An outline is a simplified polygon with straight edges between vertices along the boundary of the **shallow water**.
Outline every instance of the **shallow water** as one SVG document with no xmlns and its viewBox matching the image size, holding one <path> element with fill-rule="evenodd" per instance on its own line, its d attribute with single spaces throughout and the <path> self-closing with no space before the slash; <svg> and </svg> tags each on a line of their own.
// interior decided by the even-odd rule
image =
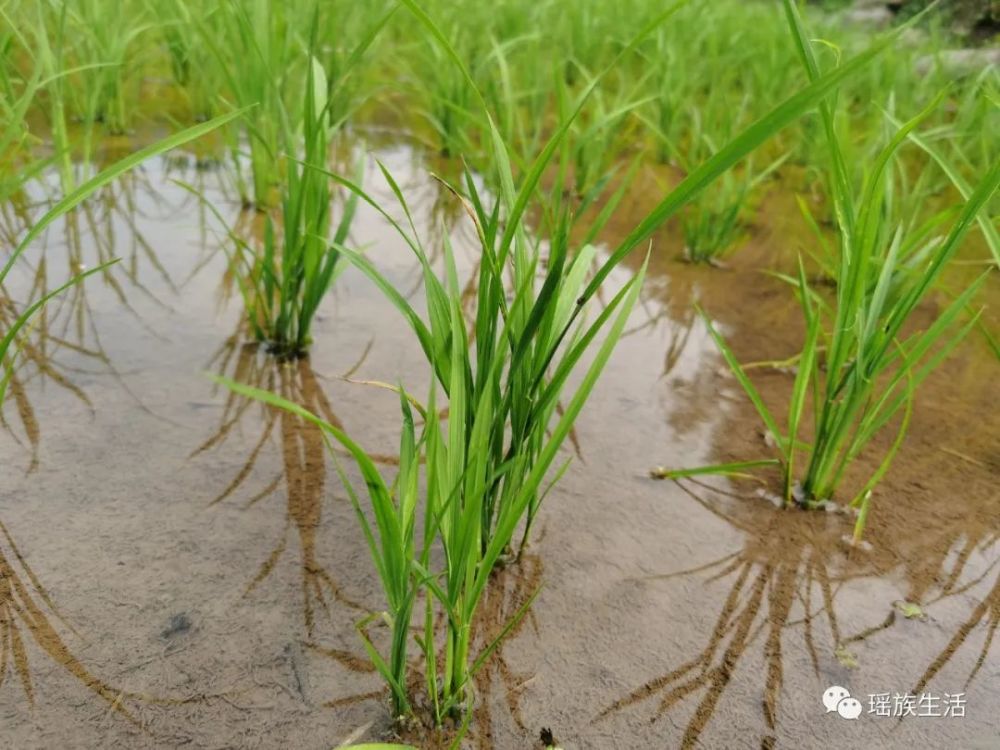
<svg viewBox="0 0 1000 750">
<path fill-rule="evenodd" d="M 70 223 L 56 225 L 7 281 L 9 297 L 24 301 L 43 272 L 52 285 L 71 270 L 119 255 L 122 263 L 67 294 L 39 319 L 4 412 L 8 430 L 0 433 L 0 730 L 6 747 L 330 748 L 344 740 L 383 737 L 388 711 L 353 625 L 381 600 L 356 520 L 319 433 L 290 417 L 228 394 L 204 375 L 214 371 L 285 394 L 341 425 L 390 468 L 399 424 L 396 395 L 354 380 L 402 381 L 418 396 L 429 382 L 423 356 L 395 311 L 361 275 L 347 269 L 317 319 L 312 358 L 280 367 L 235 337 L 242 309 L 222 248 L 222 230 L 171 177 L 197 182 L 228 219 L 241 216 L 216 174 L 161 160 L 117 184 Z M 743 361 L 785 359 L 796 350 L 797 303 L 782 283 L 755 271 L 798 250 L 781 221 L 786 203 L 780 195 L 764 204 L 761 222 L 729 269 L 693 268 L 677 262 L 673 226 L 656 236 L 644 298 L 573 436 L 574 464 L 543 509 L 530 556 L 498 577 L 482 610 L 490 633 L 544 582 L 531 613 L 489 664 L 477 686 L 480 703 L 469 748 L 530 748 L 544 726 L 567 748 L 758 747 L 817 748 L 996 747 L 1000 670 L 991 641 L 1000 619 L 1000 514 L 996 366 L 980 339 L 971 340 L 926 384 L 904 448 L 874 500 L 865 549 L 844 547 L 851 521 L 841 515 L 777 510 L 755 483 L 653 481 L 649 469 L 767 456 L 760 425 L 691 307 L 696 298 L 717 319 Z M 414 204 L 424 238 L 450 216 L 464 278 L 474 276 L 468 228 L 416 153 L 398 144 L 377 150 Z M 821 693 L 836 683 L 866 704 L 870 693 L 965 693 L 966 717 L 842 718 L 822 708 Z M 372 211 L 361 211 L 352 238 L 391 279 L 417 294 L 419 273 L 406 247 Z M 769 369 L 756 378 L 766 399 L 779 405 L 793 376 Z M 644 211 L 639 196 L 618 217 L 619 230 Z M 364 184 L 389 201 L 391 194 L 370 166 Z M 5 236 L 19 231 L 16 211 L 3 211 Z M 923 617 L 906 618 L 902 602 L 919 602 Z M 253 216 L 242 216 L 241 231 L 254 234 Z"/>
</svg>

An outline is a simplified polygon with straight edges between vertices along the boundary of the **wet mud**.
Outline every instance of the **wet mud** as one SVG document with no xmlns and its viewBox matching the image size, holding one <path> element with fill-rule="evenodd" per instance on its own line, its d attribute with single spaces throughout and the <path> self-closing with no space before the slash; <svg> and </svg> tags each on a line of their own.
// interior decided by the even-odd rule
<svg viewBox="0 0 1000 750">
<path fill-rule="evenodd" d="M 255 232 L 220 173 L 185 159 L 151 162 L 51 229 L 0 289 L 1 316 L 78 270 L 117 256 L 122 261 L 56 300 L 30 327 L 4 410 L 0 449 L 0 741 L 4 747 L 322 748 L 391 736 L 385 695 L 354 626 L 381 603 L 377 581 L 334 460 L 356 479 L 350 460 L 327 449 L 321 431 L 298 418 L 230 394 L 206 375 L 215 372 L 280 393 L 344 429 L 392 471 L 399 424 L 397 396 L 370 381 L 400 382 L 419 395 L 429 383 L 423 355 L 394 310 L 361 274 L 347 269 L 318 315 L 310 358 L 278 364 L 240 334 L 241 299 L 227 267 L 224 229 L 175 178 L 194 183 L 240 231 Z M 780 362 L 794 355 L 801 335 L 796 301 L 785 284 L 764 271 L 789 263 L 807 240 L 778 185 L 742 248 L 722 269 L 683 264 L 679 227 L 670 224 L 654 237 L 648 281 L 627 332 L 576 427 L 572 468 L 546 501 L 527 557 L 497 574 L 481 608 L 482 648 L 536 591 L 532 610 L 480 672 L 469 748 L 531 748 L 546 727 L 564 748 L 991 748 L 999 741 L 1000 669 L 994 637 L 1000 620 L 1000 422 L 996 421 L 997 361 L 981 336 L 972 335 L 920 392 L 907 440 L 874 498 L 863 548 L 844 545 L 853 521 L 841 514 L 778 509 L 770 499 L 771 479 L 655 481 L 649 470 L 770 456 L 760 424 L 693 309 L 696 300 L 713 317 L 743 362 Z M 380 144 L 377 153 L 401 183 L 425 238 L 449 230 L 471 291 L 476 259 L 471 231 L 452 197 L 428 176 L 430 166 L 408 147 Z M 820 696 L 831 685 L 842 685 L 866 705 L 875 693 L 965 694 L 965 717 L 862 717 L 852 722 L 826 712 Z M 351 239 L 419 305 L 420 271 L 406 247 L 373 211 L 360 211 Z M 604 239 L 628 230 L 667 179 L 645 173 Z M 765 400 L 780 413 L 794 376 L 788 367 L 764 365 L 750 370 Z M 40 191 L 0 209 L 5 246 L 44 205 Z M 987 281 L 985 323 L 996 332 L 997 281 Z M 372 165 L 364 184 L 389 203 L 391 194 Z M 637 255 L 610 278 L 609 292 L 639 266 Z"/>
</svg>

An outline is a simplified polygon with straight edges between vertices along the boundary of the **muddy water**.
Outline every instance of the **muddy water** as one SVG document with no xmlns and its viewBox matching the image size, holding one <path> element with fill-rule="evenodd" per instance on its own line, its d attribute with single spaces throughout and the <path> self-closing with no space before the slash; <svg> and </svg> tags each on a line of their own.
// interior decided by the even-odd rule
<svg viewBox="0 0 1000 750">
<path fill-rule="evenodd" d="M 347 270 L 317 318 L 312 359 L 277 367 L 237 336 L 241 305 L 223 253 L 221 229 L 171 177 L 193 182 L 250 238 L 256 231 L 214 173 L 161 160 L 116 185 L 71 222 L 54 227 L 8 281 L 7 294 L 20 301 L 74 269 L 117 255 L 122 263 L 62 298 L 35 326 L 5 409 L 6 430 L 0 434 L 0 736 L 3 747 L 329 748 L 347 740 L 384 738 L 387 712 L 379 681 L 365 657 L 353 625 L 381 599 L 347 499 L 320 434 L 292 418 L 227 394 L 204 375 L 214 371 L 282 393 L 346 429 L 391 469 L 398 420 L 396 396 L 357 381 L 401 381 L 420 395 L 428 378 L 421 353 L 393 310 L 360 274 Z M 842 545 L 851 523 L 839 515 L 777 510 L 757 483 L 653 481 L 648 470 L 768 455 L 758 422 L 691 309 L 696 298 L 712 313 L 744 361 L 787 359 L 796 349 L 796 304 L 782 284 L 758 272 L 791 252 L 779 197 L 728 270 L 680 265 L 670 226 L 656 238 L 649 282 L 631 325 L 577 426 L 574 464 L 543 510 L 531 556 L 497 580 L 483 608 L 487 630 L 493 630 L 545 581 L 530 615 L 487 666 L 477 686 L 480 703 L 469 748 L 529 748 L 547 726 L 565 748 L 818 748 L 997 747 L 1000 670 L 992 640 L 1000 618 L 1000 512 L 996 364 L 980 340 L 970 340 L 927 385 L 917 405 L 910 436 L 876 497 L 869 523 L 870 551 Z M 825 712 L 820 695 L 836 683 L 866 704 L 870 693 L 965 694 L 965 717 L 862 717 L 852 722 Z M 378 152 L 412 200 L 425 237 L 455 212 L 411 150 L 385 147 Z M 419 275 L 406 248 L 372 212 L 361 212 L 352 237 L 393 281 L 417 295 Z M 778 408 L 791 385 L 790 373 L 764 368 L 757 379 L 766 399 Z M 471 276 L 475 261 L 461 219 L 453 230 L 463 275 Z M 371 168 L 365 184 L 388 201 L 390 194 Z M 22 217 L 5 208 L 4 234 L 16 233 Z M 624 209 L 618 230 L 643 211 L 638 201 Z"/>
</svg>

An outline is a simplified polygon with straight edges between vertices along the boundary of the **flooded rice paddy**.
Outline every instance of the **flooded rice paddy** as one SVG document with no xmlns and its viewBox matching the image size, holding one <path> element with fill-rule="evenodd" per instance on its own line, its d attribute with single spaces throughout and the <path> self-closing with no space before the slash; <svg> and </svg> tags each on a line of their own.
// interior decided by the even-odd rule
<svg viewBox="0 0 1000 750">
<path fill-rule="evenodd" d="M 79 270 L 116 256 L 123 261 L 55 300 L 34 323 L 4 410 L 0 451 L 0 734 L 3 747 L 325 748 L 388 736 L 386 696 L 354 626 L 381 603 L 381 593 L 351 506 L 319 429 L 213 384 L 211 372 L 281 393 L 341 427 L 390 468 L 398 443 L 398 397 L 371 382 L 403 383 L 416 394 L 428 386 L 426 360 L 396 312 L 364 276 L 348 268 L 320 310 L 310 357 L 278 366 L 240 335 L 242 301 L 227 268 L 224 229 L 177 180 L 193 183 L 250 239 L 260 232 L 259 217 L 242 211 L 211 167 L 173 159 L 149 163 L 52 228 L 11 273 L 6 294 L 21 301 Z M 685 265 L 673 224 L 657 234 L 641 303 L 572 436 L 573 466 L 545 502 L 529 556 L 497 574 L 482 608 L 482 648 L 539 586 L 544 586 L 526 618 L 480 673 L 469 748 L 531 748 L 548 727 L 564 748 L 995 748 L 1000 730 L 1000 668 L 994 638 L 1000 619 L 1000 448 L 995 360 L 980 336 L 971 336 L 919 393 L 908 439 L 875 497 L 863 547 L 846 546 L 853 521 L 843 515 L 779 510 L 759 482 L 655 481 L 649 471 L 769 455 L 757 418 L 691 305 L 700 300 L 744 362 L 785 360 L 800 344 L 798 303 L 783 283 L 763 272 L 801 249 L 801 231 L 788 227 L 786 197 L 775 189 L 735 265 L 723 269 Z M 448 226 L 470 291 L 476 278 L 473 232 L 452 197 L 428 175 L 432 167 L 407 145 L 369 145 L 401 183 L 425 239 Z M 420 294 L 420 271 L 409 250 L 374 211 L 360 210 L 351 238 L 397 286 Z M 868 714 L 870 694 L 964 694 L 966 716 L 882 717 Z M 844 686 L 865 705 L 857 722 L 826 712 L 820 697 L 831 684 Z M 659 178 L 645 173 L 618 217 L 623 228 L 645 213 Z M 788 367 L 767 367 L 756 380 L 766 400 L 778 406 L 793 377 Z M 3 232 L 15 237 L 32 205 L 4 207 Z M 390 202 L 393 197 L 371 161 L 365 187 Z M 631 271 L 623 265 L 610 286 L 621 285 Z"/>
</svg>

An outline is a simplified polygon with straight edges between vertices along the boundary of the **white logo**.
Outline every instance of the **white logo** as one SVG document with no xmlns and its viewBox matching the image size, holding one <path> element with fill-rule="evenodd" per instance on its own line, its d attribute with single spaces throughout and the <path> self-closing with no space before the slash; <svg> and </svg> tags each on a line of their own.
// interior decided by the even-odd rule
<svg viewBox="0 0 1000 750">
<path fill-rule="evenodd" d="M 842 718 L 853 720 L 858 719 L 863 710 L 861 702 L 856 699 L 851 697 L 849 691 L 845 688 L 836 685 L 830 687 L 823 693 L 822 700 L 825 707 L 828 713 L 836 711 Z"/>
</svg>

